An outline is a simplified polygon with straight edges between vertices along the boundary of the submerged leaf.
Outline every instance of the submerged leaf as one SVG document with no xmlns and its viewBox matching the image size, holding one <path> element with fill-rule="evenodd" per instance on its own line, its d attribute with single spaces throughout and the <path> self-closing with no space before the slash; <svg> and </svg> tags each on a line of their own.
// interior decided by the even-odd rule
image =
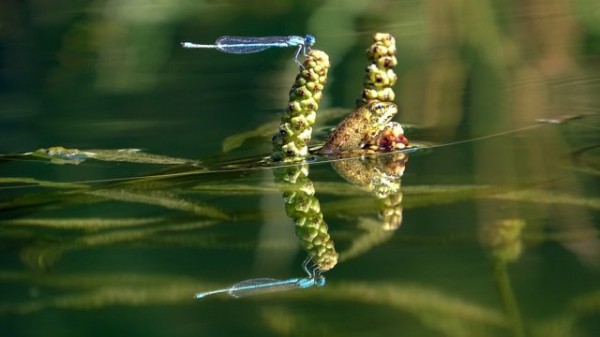
<svg viewBox="0 0 600 337">
<path fill-rule="evenodd" d="M 23 227 L 23 226 L 32 227 L 43 227 L 57 229 L 75 229 L 89 231 L 94 231 L 106 229 L 142 226 L 167 220 L 164 218 L 118 218 L 114 219 L 108 218 L 25 218 L 20 219 L 15 219 L 2 222 L 2 224 Z"/>
<path fill-rule="evenodd" d="M 36 185 L 42 187 L 59 188 L 70 189 L 74 189 L 87 188 L 88 186 L 84 184 L 80 183 L 58 182 L 40 180 L 32 178 L 10 177 L 0 177 L 0 184 L 20 184 L 19 188 L 24 186 L 21 185 Z M 10 186 L 1 186 L 4 188 L 10 188 Z"/>
</svg>

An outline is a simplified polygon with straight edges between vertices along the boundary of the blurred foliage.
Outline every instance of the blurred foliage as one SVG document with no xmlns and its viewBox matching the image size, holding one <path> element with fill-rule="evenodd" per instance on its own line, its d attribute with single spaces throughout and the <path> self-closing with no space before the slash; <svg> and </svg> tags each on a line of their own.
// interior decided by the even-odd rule
<svg viewBox="0 0 600 337">
<path fill-rule="evenodd" d="M 40 323 L 32 314 L 57 309 L 67 312 L 122 307 L 180 306 L 190 311 L 192 293 L 219 285 L 191 276 L 113 271 L 114 263 L 92 259 L 96 254 L 120 249 L 147 252 L 147 248 L 204 251 L 241 250 L 249 254 L 261 244 L 278 252 L 290 244 L 247 235 L 246 230 L 270 217 L 279 225 L 289 222 L 277 207 L 266 203 L 269 196 L 279 197 L 279 185 L 259 177 L 273 168 L 265 162 L 276 116 L 258 113 L 283 108 L 293 65 L 285 51 L 242 57 L 180 51 L 179 40 L 213 41 L 221 35 L 315 34 L 317 48 L 327 51 L 332 61 L 331 76 L 315 126 L 315 148 L 335 124 L 351 110 L 364 75 L 364 47 L 374 31 L 388 31 L 396 37 L 398 56 L 396 94 L 400 120 L 418 126 L 404 129 L 416 146 L 400 189 L 401 211 L 406 212 L 402 232 L 385 231 L 380 199 L 332 174 L 327 157 L 308 158 L 315 190 L 341 260 L 325 289 L 275 295 L 255 300 L 260 325 L 282 335 L 349 335 L 363 320 L 340 320 L 339 312 L 355 315 L 358 304 L 369 319 L 366 333 L 395 333 L 407 314 L 416 333 L 451 336 L 511 335 L 546 336 L 587 336 L 597 325 L 600 299 L 596 284 L 562 289 L 567 279 L 596 273 L 599 259 L 597 179 L 600 171 L 598 146 L 600 11 L 596 0 L 570 0 L 356 1 L 142 1 L 22 2 L 12 0 L 0 2 L 0 152 L 0 246 L 5 260 L 0 276 L 4 291 L 0 305 L 1 323 L 25 317 L 32 327 Z M 386 264 L 391 243 L 445 251 L 443 247 L 478 248 L 489 254 L 489 279 L 497 286 L 497 301 L 479 297 L 476 287 L 465 294 L 402 260 L 404 265 Z M 466 266 L 479 263 L 470 255 L 458 261 L 424 261 L 417 248 L 412 258 L 419 269 L 436 268 L 436 278 L 454 268 L 462 279 L 451 281 L 472 288 Z M 356 270 L 341 283 L 345 261 L 372 263 L 369 270 Z M 371 325 L 377 315 L 394 322 L 393 327 Z M 390 280 L 363 281 L 383 270 Z M 198 258 L 199 269 L 210 267 L 209 259 Z M 560 275 L 565 279 L 534 279 L 539 275 Z M 496 229 L 509 235 L 502 241 L 492 234 Z M 48 151 L 53 144 L 64 144 L 64 151 Z M 285 299 L 299 304 L 281 309 Z M 557 258 L 548 247 L 564 250 Z M 223 153 L 209 156 L 220 145 Z"/>
</svg>

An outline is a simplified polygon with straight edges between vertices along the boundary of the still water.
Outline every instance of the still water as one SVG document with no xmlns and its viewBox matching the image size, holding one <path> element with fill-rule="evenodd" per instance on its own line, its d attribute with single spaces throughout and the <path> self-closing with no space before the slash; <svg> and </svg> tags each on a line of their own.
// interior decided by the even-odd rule
<svg viewBox="0 0 600 337">
<path fill-rule="evenodd" d="M 0 56 L 0 336 L 381 336 L 598 336 L 600 332 L 600 189 L 600 16 L 594 1 L 572 0 L 506 2 L 489 0 L 441 1 L 209 2 L 208 1 L 87 1 L 74 4 L 6 1 L 0 4 Z M 340 159 L 315 153 L 305 163 L 276 167 L 266 162 L 298 68 L 292 59 L 297 48 L 277 48 L 246 56 L 180 48 L 181 41 L 209 44 L 221 36 L 315 35 L 315 47 L 327 53 L 332 64 L 317 115 L 311 144 L 322 145 L 332 127 L 353 111 L 365 78 L 366 52 L 374 32 L 388 32 L 396 37 L 398 83 L 393 87 L 400 122 L 414 147 L 408 151 Z M 308 280 L 314 271 L 326 279 L 326 285 L 262 294 L 237 299 L 221 293 L 194 300 L 195 293 L 225 288 L 247 279 Z M 303 271 L 302 262 L 322 246 L 304 242 L 298 225 L 318 218 L 319 232 L 330 240 L 320 253 L 335 256 L 336 263 Z M 394 188 L 382 192 L 371 185 L 389 178 Z M 290 219 L 291 207 L 301 208 L 311 217 Z M 241 285 L 265 284 L 255 280 Z M 293 201 L 302 192 L 302 203 Z"/>
</svg>

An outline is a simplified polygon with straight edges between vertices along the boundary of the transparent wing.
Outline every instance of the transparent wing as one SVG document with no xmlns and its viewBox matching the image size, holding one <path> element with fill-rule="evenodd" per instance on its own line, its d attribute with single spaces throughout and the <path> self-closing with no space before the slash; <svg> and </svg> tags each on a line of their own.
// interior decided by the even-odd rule
<svg viewBox="0 0 600 337">
<path fill-rule="evenodd" d="M 285 36 L 252 37 L 230 36 L 223 36 L 216 40 L 215 44 L 217 49 L 223 52 L 238 54 L 255 53 L 274 47 L 289 47 L 289 37 Z"/>
</svg>

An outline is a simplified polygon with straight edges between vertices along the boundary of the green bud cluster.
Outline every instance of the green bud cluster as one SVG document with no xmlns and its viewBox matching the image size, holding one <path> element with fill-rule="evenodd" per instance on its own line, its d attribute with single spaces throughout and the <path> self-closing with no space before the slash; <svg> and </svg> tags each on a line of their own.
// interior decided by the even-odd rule
<svg viewBox="0 0 600 337">
<path fill-rule="evenodd" d="M 287 109 L 282 115 L 279 131 L 273 138 L 273 152 L 271 157 L 273 161 L 294 162 L 302 161 L 308 154 L 308 142 L 310 141 L 312 133 L 312 125 L 315 123 L 316 115 L 322 95 L 322 91 L 327 79 L 327 74 L 330 67 L 329 58 L 327 54 L 322 51 L 312 49 L 308 54 L 305 59 L 292 87 L 289 94 L 289 101 Z"/>
<path fill-rule="evenodd" d="M 315 191 L 313 183 L 308 177 L 309 171 L 309 167 L 307 163 L 301 163 L 301 164 L 274 169 L 275 182 L 283 193 L 286 214 L 294 221 L 296 234 L 299 239 L 302 246 L 308 253 L 314 263 L 323 271 L 329 270 L 337 264 L 338 258 L 338 254 L 335 249 L 333 241 L 328 233 L 328 226 L 324 220 L 319 201 L 315 196 Z"/>
<path fill-rule="evenodd" d="M 397 81 L 397 76 L 393 69 L 397 64 L 395 39 L 391 34 L 385 33 L 375 33 L 373 36 L 374 42 L 367 50 L 367 57 L 371 63 L 366 69 L 362 98 L 357 102 L 357 106 L 361 106 L 375 100 L 383 102 L 393 102 L 395 98 L 395 94 L 392 87 Z"/>
</svg>

